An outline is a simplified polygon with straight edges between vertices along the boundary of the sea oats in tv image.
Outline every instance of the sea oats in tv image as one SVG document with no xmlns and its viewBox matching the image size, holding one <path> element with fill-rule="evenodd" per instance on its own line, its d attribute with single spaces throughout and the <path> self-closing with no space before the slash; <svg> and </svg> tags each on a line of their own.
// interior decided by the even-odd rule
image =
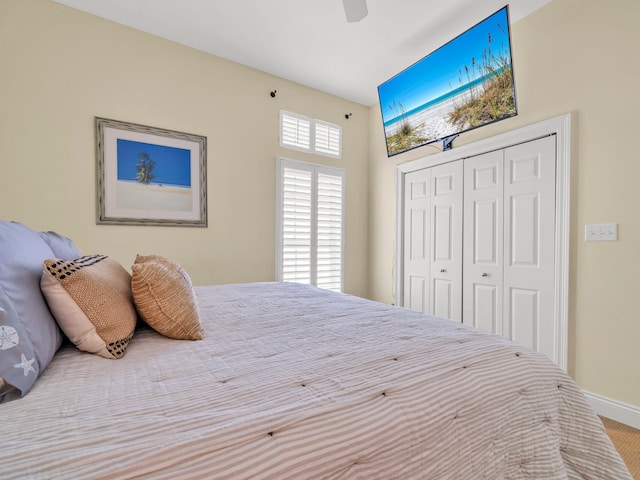
<svg viewBox="0 0 640 480">
<path fill-rule="evenodd" d="M 500 10 L 469 29 L 378 87 L 379 97 L 388 155 L 392 156 L 423 145 L 444 140 L 466 131 L 517 115 L 509 27 L 508 5 Z"/>
<path fill-rule="evenodd" d="M 191 184 L 191 152 L 185 149 L 126 140 L 117 139 L 117 174 L 116 207 L 124 209 L 155 210 L 172 211 L 191 211 L 193 207 L 193 200 Z"/>
</svg>

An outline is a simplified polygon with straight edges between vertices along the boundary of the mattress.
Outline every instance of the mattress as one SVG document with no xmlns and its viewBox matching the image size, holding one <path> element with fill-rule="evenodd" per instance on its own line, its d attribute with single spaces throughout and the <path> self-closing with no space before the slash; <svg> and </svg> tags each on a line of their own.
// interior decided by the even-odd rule
<svg viewBox="0 0 640 480">
<path fill-rule="evenodd" d="M 445 320 L 358 298 L 297 284 L 281 283 L 248 284 L 195 287 L 205 334 L 203 341 L 174 341 L 146 328 L 138 328 L 124 358 L 111 360 L 78 351 L 72 346 L 62 347 L 29 394 L 19 400 L 0 405 L 0 462 L 3 478 L 95 478 L 309 479 L 632 479 L 576 383 L 547 358 L 500 337 Z"/>
</svg>

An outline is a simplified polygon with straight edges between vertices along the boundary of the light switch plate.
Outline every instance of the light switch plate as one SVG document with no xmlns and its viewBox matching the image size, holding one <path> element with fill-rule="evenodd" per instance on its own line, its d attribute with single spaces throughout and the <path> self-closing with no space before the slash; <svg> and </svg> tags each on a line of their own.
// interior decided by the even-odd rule
<svg viewBox="0 0 640 480">
<path fill-rule="evenodd" d="M 617 241 L 617 224 L 586 224 L 585 227 L 585 241 Z"/>
</svg>

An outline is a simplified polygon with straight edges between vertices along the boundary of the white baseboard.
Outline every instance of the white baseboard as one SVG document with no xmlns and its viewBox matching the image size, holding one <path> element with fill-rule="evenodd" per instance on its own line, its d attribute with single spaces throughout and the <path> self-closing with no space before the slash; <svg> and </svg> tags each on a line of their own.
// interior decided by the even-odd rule
<svg viewBox="0 0 640 480">
<path fill-rule="evenodd" d="M 584 393 L 595 412 L 599 415 L 635 428 L 640 430 L 640 408 L 596 394 L 584 391 Z"/>
</svg>

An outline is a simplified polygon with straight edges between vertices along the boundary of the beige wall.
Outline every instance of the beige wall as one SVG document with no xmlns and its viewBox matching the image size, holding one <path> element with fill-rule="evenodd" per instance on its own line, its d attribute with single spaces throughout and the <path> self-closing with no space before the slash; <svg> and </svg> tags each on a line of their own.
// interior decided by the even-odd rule
<svg viewBox="0 0 640 480">
<path fill-rule="evenodd" d="M 640 2 L 629 0 L 602 2 L 578 0 L 556 0 L 513 26 L 512 37 L 519 113 L 517 117 L 465 134 L 453 143 L 460 145 L 569 112 L 573 114 L 572 143 L 569 370 L 583 389 L 632 405 L 640 406 L 640 310 L 638 303 L 640 260 L 640 160 L 634 146 L 638 138 L 640 104 L 638 48 L 640 44 Z M 395 165 L 435 153 L 436 149 L 424 147 L 390 159 L 386 157 L 380 116 L 376 105 L 370 111 L 370 297 L 387 302 L 394 301 L 392 266 L 394 246 Z M 616 242 L 583 242 L 586 223 L 618 223 L 620 239 Z"/>
<path fill-rule="evenodd" d="M 0 0 L 0 219 L 21 221 L 36 229 L 52 229 L 72 237 L 84 253 L 108 253 L 128 268 L 138 253 L 155 253 L 171 257 L 184 265 L 196 284 L 275 280 L 275 176 L 277 155 L 346 168 L 346 291 L 366 296 L 368 109 L 364 107 L 84 13 L 47 0 Z M 94 116 L 98 116 L 202 135 L 208 138 L 208 228 L 97 226 L 95 220 L 95 185 Z M 278 125 L 280 108 L 343 125 L 343 160 L 298 153 L 279 148 Z M 276 99 L 268 93 L 277 89 Z M 348 121 L 343 116 L 354 113 Z"/>
</svg>

